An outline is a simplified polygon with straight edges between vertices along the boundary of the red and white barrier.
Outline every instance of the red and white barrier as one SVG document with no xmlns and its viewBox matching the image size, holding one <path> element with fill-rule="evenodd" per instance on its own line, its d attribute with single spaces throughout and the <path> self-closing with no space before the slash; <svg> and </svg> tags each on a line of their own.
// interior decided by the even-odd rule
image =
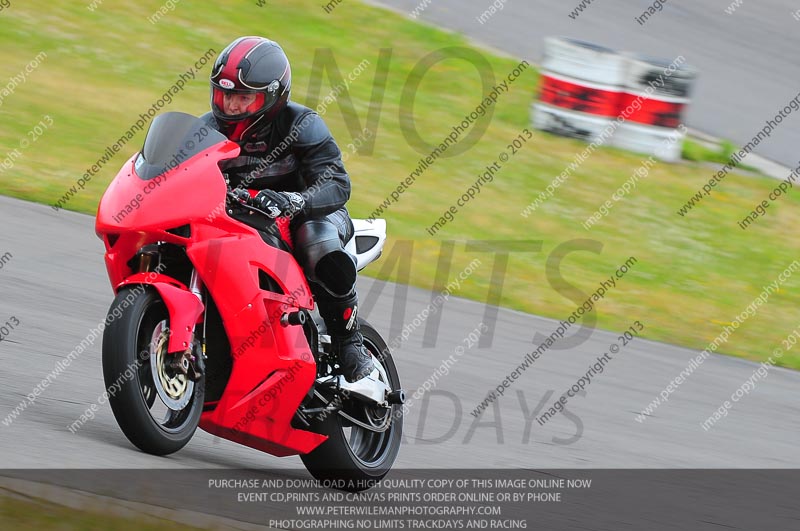
<svg viewBox="0 0 800 531">
<path fill-rule="evenodd" d="M 539 100 L 533 106 L 533 124 L 537 129 L 594 142 L 611 139 L 610 145 L 652 155 L 667 161 L 679 160 L 685 128 L 680 127 L 684 111 L 689 102 L 689 94 L 696 73 L 683 65 L 621 54 L 609 49 L 571 39 L 546 38 Z M 612 124 L 620 115 L 625 119 L 616 124 Z"/>
<path fill-rule="evenodd" d="M 583 139 L 589 142 L 597 141 L 599 136 L 608 126 L 617 113 L 625 74 L 625 60 L 612 50 L 588 43 L 562 38 L 547 38 L 541 74 L 542 78 L 539 102 L 534 105 L 534 126 L 545 131 Z"/>
<path fill-rule="evenodd" d="M 696 75 L 695 71 L 685 66 L 649 58 L 629 57 L 621 105 L 623 109 L 631 108 L 633 110 L 615 132 L 613 145 L 624 149 L 653 155 L 668 161 L 676 161 L 680 159 L 685 129 L 681 125 L 684 112 L 690 101 L 689 94 Z"/>
</svg>

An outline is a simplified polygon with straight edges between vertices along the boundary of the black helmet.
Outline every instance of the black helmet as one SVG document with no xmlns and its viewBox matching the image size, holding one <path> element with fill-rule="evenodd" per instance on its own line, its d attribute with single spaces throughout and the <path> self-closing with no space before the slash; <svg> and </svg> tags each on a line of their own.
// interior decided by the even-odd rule
<svg viewBox="0 0 800 531">
<path fill-rule="evenodd" d="M 224 49 L 215 62 L 211 75 L 211 105 L 213 114 L 223 126 L 240 125 L 236 129 L 241 132 L 263 116 L 267 123 L 271 122 L 286 105 L 289 99 L 291 84 L 291 71 L 289 61 L 281 47 L 276 42 L 261 37 L 249 36 L 238 38 Z M 251 95 L 255 97 L 243 111 L 236 114 L 226 114 L 225 97 L 235 95 Z"/>
</svg>

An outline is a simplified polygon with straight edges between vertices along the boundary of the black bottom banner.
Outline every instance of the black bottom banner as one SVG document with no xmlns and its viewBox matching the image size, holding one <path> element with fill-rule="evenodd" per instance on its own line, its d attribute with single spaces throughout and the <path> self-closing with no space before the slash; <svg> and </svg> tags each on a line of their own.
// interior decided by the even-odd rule
<svg viewBox="0 0 800 531">
<path fill-rule="evenodd" d="M 399 529 L 484 530 L 488 529 L 669 530 L 800 530 L 800 511 L 797 507 L 800 481 L 800 470 L 430 470 L 395 470 L 378 482 L 363 483 L 353 480 L 315 480 L 302 470 L 192 470 L 180 469 L 14 470 L 0 470 L 0 481 L 5 477 L 45 483 L 115 498 L 218 516 L 277 529 L 349 530 L 354 529 Z"/>
</svg>

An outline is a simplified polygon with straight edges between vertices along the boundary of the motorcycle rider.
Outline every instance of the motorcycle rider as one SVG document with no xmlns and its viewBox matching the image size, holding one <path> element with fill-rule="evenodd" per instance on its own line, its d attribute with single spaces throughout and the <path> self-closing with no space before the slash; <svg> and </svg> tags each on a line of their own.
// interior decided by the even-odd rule
<svg viewBox="0 0 800 531">
<path fill-rule="evenodd" d="M 321 117 L 311 109 L 290 101 L 291 71 L 287 56 L 276 42 L 260 37 L 249 36 L 238 38 L 225 48 L 215 61 L 211 75 L 211 111 L 202 117 L 207 124 L 239 144 L 241 151 L 238 157 L 222 162 L 221 167 L 233 188 L 260 190 L 251 202 L 273 218 L 287 217 L 294 247 L 294 255 L 306 274 L 321 316 L 325 322 L 345 378 L 352 383 L 370 374 L 373 369 L 372 357 L 364 347 L 357 317 L 358 299 L 355 287 L 357 271 L 354 259 L 342 246 L 352 235 L 353 226 L 345 205 L 351 193 L 350 179 L 344 167 L 340 150 Z"/>
</svg>

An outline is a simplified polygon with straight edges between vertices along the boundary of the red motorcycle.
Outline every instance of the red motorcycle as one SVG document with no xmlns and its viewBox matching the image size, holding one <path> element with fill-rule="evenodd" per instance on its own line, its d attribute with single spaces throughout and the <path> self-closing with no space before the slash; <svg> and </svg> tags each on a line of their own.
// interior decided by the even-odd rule
<svg viewBox="0 0 800 531">
<path fill-rule="evenodd" d="M 401 440 L 403 394 L 395 364 L 384 340 L 366 321 L 360 322 L 366 348 L 372 353 L 376 368 L 370 376 L 351 384 L 342 377 L 323 322 L 314 311 L 314 301 L 305 277 L 274 221 L 230 188 L 217 163 L 238 154 L 239 147 L 192 115 L 172 112 L 157 116 L 148 131 L 143 149 L 126 162 L 101 199 L 95 226 L 106 247 L 105 262 L 116 297 L 106 321 L 102 352 L 104 378 L 114 416 L 127 438 L 142 451 L 157 455 L 171 454 L 187 444 L 198 426 L 209 433 L 277 456 L 300 455 L 309 472 L 319 480 L 349 480 L 355 490 L 386 475 L 396 458 Z M 356 257 L 359 270 L 379 257 L 386 237 L 385 220 L 354 220 L 355 234 L 345 247 Z"/>
</svg>

